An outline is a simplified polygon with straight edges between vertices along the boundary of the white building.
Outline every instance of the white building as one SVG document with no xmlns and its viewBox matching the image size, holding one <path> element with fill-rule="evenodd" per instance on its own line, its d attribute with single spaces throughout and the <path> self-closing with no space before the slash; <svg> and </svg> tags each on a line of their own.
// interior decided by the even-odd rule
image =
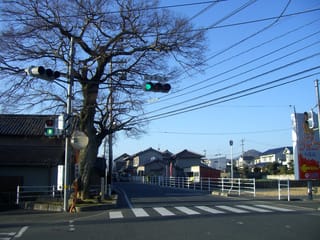
<svg viewBox="0 0 320 240">
<path fill-rule="evenodd" d="M 231 161 L 229 160 L 224 156 L 225 157 L 221 156 L 220 157 L 214 158 L 209 159 L 210 163 L 210 167 L 218 170 L 225 171 L 227 166 L 228 161 Z"/>
</svg>

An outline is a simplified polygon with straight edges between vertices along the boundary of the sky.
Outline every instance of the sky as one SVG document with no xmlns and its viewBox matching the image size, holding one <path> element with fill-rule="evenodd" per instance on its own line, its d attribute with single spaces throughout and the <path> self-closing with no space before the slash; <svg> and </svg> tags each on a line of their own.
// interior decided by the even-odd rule
<svg viewBox="0 0 320 240">
<path fill-rule="evenodd" d="M 149 92 L 145 104 L 147 117 L 155 116 L 146 127 L 146 133 L 136 138 L 129 138 L 123 133 L 118 134 L 113 149 L 115 158 L 124 153 L 133 154 L 151 147 L 163 151 L 168 150 L 176 154 L 185 149 L 213 158 L 219 156 L 230 158 L 231 152 L 229 141 L 233 140 L 233 155 L 239 155 L 244 151 L 254 149 L 263 152 L 269 149 L 286 146 L 292 146 L 291 133 L 291 115 L 294 111 L 301 112 L 312 110 L 317 111 L 316 100 L 315 80 L 320 78 L 320 1 L 316 0 L 243 0 L 208 1 L 184 0 L 160 0 L 160 6 L 169 6 L 168 9 L 178 16 L 185 16 L 195 28 L 208 28 L 206 35 L 207 52 L 205 65 L 201 72 L 184 68 L 180 76 L 171 83 L 171 91 L 167 93 L 159 93 Z"/>
</svg>

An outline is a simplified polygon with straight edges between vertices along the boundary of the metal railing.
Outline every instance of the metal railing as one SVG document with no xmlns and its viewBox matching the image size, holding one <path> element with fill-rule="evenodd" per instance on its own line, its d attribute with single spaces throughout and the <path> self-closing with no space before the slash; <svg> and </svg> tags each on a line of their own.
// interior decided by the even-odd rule
<svg viewBox="0 0 320 240">
<path fill-rule="evenodd" d="M 164 187 L 169 187 L 187 189 L 203 191 L 222 193 L 235 194 L 239 196 L 246 194 L 252 195 L 254 197 L 256 196 L 255 185 L 255 179 L 227 178 L 201 178 L 196 180 L 190 180 L 190 178 L 182 177 L 170 177 L 154 176 L 150 177 L 146 176 L 133 176 L 131 181 L 147 184 L 153 184 L 158 185 Z"/>
<path fill-rule="evenodd" d="M 50 186 L 19 186 L 18 184 L 16 192 L 16 203 L 18 206 L 21 202 L 32 201 L 33 201 L 39 198 L 54 199 L 60 198 L 64 195 L 62 191 L 58 191 L 57 186 L 54 185 Z"/>
<path fill-rule="evenodd" d="M 290 181 L 289 179 L 285 180 L 283 180 L 279 179 L 278 182 L 278 200 L 281 200 L 281 193 L 284 187 L 285 188 L 287 195 L 286 193 L 287 199 L 287 201 L 290 201 Z"/>
</svg>

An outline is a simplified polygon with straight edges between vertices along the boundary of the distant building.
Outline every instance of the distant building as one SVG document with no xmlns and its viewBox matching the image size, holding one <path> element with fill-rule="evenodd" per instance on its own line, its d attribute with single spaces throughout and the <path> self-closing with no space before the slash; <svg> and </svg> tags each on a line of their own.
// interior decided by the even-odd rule
<svg viewBox="0 0 320 240">
<path fill-rule="evenodd" d="M 249 150 L 245 152 L 239 158 L 236 162 L 236 167 L 240 168 L 238 169 L 244 169 L 242 168 L 248 167 L 250 168 L 254 167 L 256 160 L 256 159 L 260 158 L 261 152 L 254 150 Z"/>
<path fill-rule="evenodd" d="M 291 147 L 285 146 L 287 147 L 282 147 L 278 148 L 270 149 L 262 153 L 261 153 L 260 157 L 255 160 L 255 165 L 258 166 L 262 166 L 267 164 L 276 162 L 283 165 L 288 165 L 293 159 L 293 148 Z"/>
<path fill-rule="evenodd" d="M 209 166 L 212 168 L 222 171 L 226 171 L 227 165 L 230 160 L 228 160 L 225 156 L 221 156 L 221 157 L 214 158 L 210 158 L 209 160 L 210 162 Z"/>
<path fill-rule="evenodd" d="M 124 154 L 119 157 L 115 159 L 116 170 L 120 176 L 124 174 L 128 175 L 137 176 L 152 176 L 175 177 L 207 177 L 220 176 L 220 171 L 212 168 L 208 166 L 203 163 L 203 155 L 192 152 L 186 149 L 176 154 L 172 154 L 171 152 L 167 150 L 163 152 L 158 151 L 152 148 L 148 148 L 133 155 Z"/>
</svg>

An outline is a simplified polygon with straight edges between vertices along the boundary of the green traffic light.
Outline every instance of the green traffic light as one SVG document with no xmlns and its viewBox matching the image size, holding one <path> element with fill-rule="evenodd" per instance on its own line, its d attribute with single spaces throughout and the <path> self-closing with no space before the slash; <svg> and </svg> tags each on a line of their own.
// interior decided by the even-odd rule
<svg viewBox="0 0 320 240">
<path fill-rule="evenodd" d="M 146 91 L 150 91 L 152 88 L 152 83 L 146 83 L 145 85 L 145 89 Z"/>
<path fill-rule="evenodd" d="M 45 131 L 45 136 L 54 136 L 54 128 L 46 128 Z"/>
</svg>

